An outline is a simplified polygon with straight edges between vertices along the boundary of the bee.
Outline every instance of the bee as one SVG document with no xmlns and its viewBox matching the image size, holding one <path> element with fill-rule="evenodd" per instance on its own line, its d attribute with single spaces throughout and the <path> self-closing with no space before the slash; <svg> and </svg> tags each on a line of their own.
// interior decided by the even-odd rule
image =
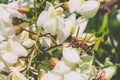
<svg viewBox="0 0 120 80">
<path fill-rule="evenodd" d="M 93 55 L 94 53 L 94 51 L 92 49 L 93 43 L 90 41 L 85 39 L 81 39 L 77 37 L 69 37 L 67 41 L 67 43 L 68 41 L 70 45 L 67 47 L 72 46 L 74 48 L 82 49 L 81 50 L 80 55 L 84 54 Z"/>
</svg>

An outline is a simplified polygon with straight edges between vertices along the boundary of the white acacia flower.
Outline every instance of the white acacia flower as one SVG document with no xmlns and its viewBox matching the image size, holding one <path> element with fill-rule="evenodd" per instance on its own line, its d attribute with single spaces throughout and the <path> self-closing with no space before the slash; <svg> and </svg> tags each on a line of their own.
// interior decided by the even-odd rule
<svg viewBox="0 0 120 80">
<path fill-rule="evenodd" d="M 21 33 L 20 40 L 23 41 L 28 38 L 29 38 L 29 32 L 25 31 L 24 31 Z"/>
<path fill-rule="evenodd" d="M 25 46 L 27 48 L 31 48 L 35 43 L 35 41 L 29 38 L 28 38 L 24 40 L 22 44 L 24 45 L 22 46 Z"/>
<path fill-rule="evenodd" d="M 81 55 L 83 56 L 80 56 L 80 59 L 83 61 L 81 62 L 83 63 L 79 64 L 79 68 L 83 71 L 87 69 L 91 66 L 92 66 L 94 58 L 94 56 L 85 55 Z"/>
<path fill-rule="evenodd" d="M 11 39 L 9 39 L 8 42 L 8 46 L 9 46 L 8 50 L 12 52 L 19 57 L 21 56 L 25 56 L 24 57 L 28 55 L 27 51 L 26 50 L 19 42 L 15 41 L 14 41 Z"/>
<path fill-rule="evenodd" d="M 76 37 L 77 36 L 81 36 L 86 28 L 89 20 L 85 18 L 81 17 L 79 17 L 76 21 L 76 27 L 75 31 L 72 36 Z"/>
<path fill-rule="evenodd" d="M 82 71 L 81 75 L 84 76 L 85 80 L 90 80 L 88 79 L 92 80 L 93 80 L 93 79 L 96 75 L 97 74 L 97 70 L 95 66 L 91 66 L 89 67 L 83 71 Z M 92 73 L 91 74 L 91 72 L 92 72 Z"/>
<path fill-rule="evenodd" d="M 102 69 L 105 71 L 105 75 L 107 79 L 107 80 L 111 80 L 112 77 L 116 74 L 116 70 L 117 70 L 116 66 L 112 66 Z"/>
<path fill-rule="evenodd" d="M 1 41 L 0 48 L 0 52 L 3 53 L 1 52 L 6 52 L 7 48 L 8 42 L 4 41 L 2 43 Z"/>
<path fill-rule="evenodd" d="M 58 27 L 58 16 L 62 16 L 63 11 L 64 10 L 60 7 L 56 9 L 54 7 L 51 3 L 47 2 L 46 3 L 46 9 L 43 11 L 41 13 L 38 18 L 37 23 L 37 24 L 39 27 L 43 27 L 47 32 L 53 34 L 51 35 L 56 35 Z M 48 8 L 48 6 L 49 6 L 49 7 Z"/>
<path fill-rule="evenodd" d="M 1 61 L 0 62 L 0 71 L 4 69 L 5 68 L 5 64 Z"/>
<path fill-rule="evenodd" d="M 13 37 L 15 34 L 12 28 L 12 18 L 15 17 L 21 18 L 25 18 L 25 15 L 18 12 L 16 8 L 17 7 L 15 3 L 13 2 L 6 4 L 0 4 L 0 12 L 1 10 L 0 15 L 0 32 L 1 32 L 3 36 L 8 37 Z M 10 6 L 11 3 L 12 6 Z M 17 1 L 16 2 L 17 4 Z M 12 7 L 13 6 L 15 7 Z"/>
<path fill-rule="evenodd" d="M 2 54 L 2 58 L 8 66 L 13 66 L 13 64 L 17 63 L 18 59 L 18 56 L 11 52 L 7 52 Z"/>
<path fill-rule="evenodd" d="M 5 41 L 5 38 L 1 33 L 0 31 L 0 41 L 1 43 L 4 39 Z"/>
<path fill-rule="evenodd" d="M 53 18 L 51 19 L 46 21 L 44 25 L 44 29 L 53 35 L 55 35 L 57 32 L 58 26 L 57 22 L 57 18 Z"/>
<path fill-rule="evenodd" d="M 64 75 L 64 79 L 62 80 L 85 80 L 80 74 L 80 73 L 73 71 L 72 71 L 69 73 Z"/>
<path fill-rule="evenodd" d="M 53 70 L 52 71 L 54 72 L 62 75 L 71 71 L 71 66 L 68 66 L 65 61 L 59 61 L 55 66 Z"/>
<path fill-rule="evenodd" d="M 87 1 L 83 0 L 70 0 L 68 4 L 70 12 L 76 12 L 80 14 L 86 18 L 91 18 L 96 15 L 97 12 L 99 8 L 100 4 L 98 1 L 92 0 Z"/>
<path fill-rule="evenodd" d="M 40 37 L 39 40 L 42 45 L 42 46 L 46 47 L 50 47 L 52 42 L 50 38 L 48 37 Z"/>
<path fill-rule="evenodd" d="M 0 21 L 1 19 L 0 26 L 0 31 L 1 35 L 5 38 L 3 39 L 9 38 L 13 38 L 15 35 L 14 31 L 13 31 L 11 23 L 7 22 L 4 22 L 1 18 Z"/>
<path fill-rule="evenodd" d="M 2 74 L 0 74 L 0 80 L 8 80 L 8 76 L 6 76 Z"/>
<path fill-rule="evenodd" d="M 82 5 L 85 0 L 69 0 L 68 4 L 69 10 L 71 13 L 77 11 L 80 6 Z"/>
<path fill-rule="evenodd" d="M 73 34 L 76 28 L 75 21 L 76 23 L 76 18 L 75 14 L 72 14 L 72 15 L 68 17 L 68 18 L 62 21 L 62 19 L 60 19 L 60 23 L 63 23 L 62 25 L 58 27 L 57 40 L 57 44 L 59 44 L 66 40 L 71 34 Z M 64 23 L 62 22 L 64 21 Z"/>
<path fill-rule="evenodd" d="M 62 80 L 62 77 L 60 75 L 50 72 L 49 72 L 43 76 L 40 80 Z"/>
<path fill-rule="evenodd" d="M 11 78 L 11 80 L 29 80 L 21 73 L 20 72 L 20 68 L 18 67 L 10 67 L 11 71 L 12 71 L 9 75 Z"/>
<path fill-rule="evenodd" d="M 7 23 L 10 24 L 12 23 L 12 19 L 13 17 L 24 18 L 26 16 L 22 14 L 17 11 L 17 9 L 15 9 L 15 7 L 13 8 L 12 6 L 14 6 L 15 4 L 16 3 L 12 4 L 14 3 L 10 3 L 8 4 L 7 5 L 5 4 L 0 4 L 0 12 L 1 10 L 0 16 L 0 20 L 2 20 L 2 21 Z M 9 4 L 10 4 L 12 5 L 11 7 Z"/>
<path fill-rule="evenodd" d="M 83 16 L 87 18 L 91 18 L 96 15 L 97 12 L 99 8 L 100 4 L 98 1 L 85 1 L 78 10 L 77 12 Z"/>
<path fill-rule="evenodd" d="M 63 48 L 63 52 L 62 55 L 63 53 L 63 58 L 68 62 L 72 64 L 76 64 L 81 62 L 79 54 L 77 51 L 76 49 L 75 51 L 75 49 L 71 47 L 66 47 L 70 45 L 69 44 L 67 45 L 65 44 Z"/>
</svg>

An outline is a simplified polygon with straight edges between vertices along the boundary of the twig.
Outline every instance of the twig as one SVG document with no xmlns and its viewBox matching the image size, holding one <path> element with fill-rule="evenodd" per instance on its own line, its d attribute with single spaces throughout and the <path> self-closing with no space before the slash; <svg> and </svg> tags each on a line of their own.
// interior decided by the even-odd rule
<svg viewBox="0 0 120 80">
<path fill-rule="evenodd" d="M 111 8 L 116 4 L 119 2 L 120 2 L 120 0 L 112 0 L 110 1 L 100 5 L 100 10 L 106 10 L 110 15 L 111 11 Z"/>
<path fill-rule="evenodd" d="M 58 45 L 56 45 L 49 48 L 44 51 L 46 52 L 52 49 L 62 46 L 62 44 Z"/>
<path fill-rule="evenodd" d="M 37 33 L 32 32 L 22 27 L 21 26 L 22 29 L 32 34 L 37 35 Z"/>
</svg>

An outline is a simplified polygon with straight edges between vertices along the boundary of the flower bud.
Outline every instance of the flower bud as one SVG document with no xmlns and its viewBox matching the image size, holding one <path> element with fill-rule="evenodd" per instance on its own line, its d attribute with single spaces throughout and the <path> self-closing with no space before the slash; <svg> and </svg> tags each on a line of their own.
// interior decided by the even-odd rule
<svg viewBox="0 0 120 80">
<path fill-rule="evenodd" d="M 41 78 L 47 73 L 44 71 L 39 71 L 41 72 L 37 75 Z"/>
<path fill-rule="evenodd" d="M 22 6 L 18 8 L 18 11 L 22 13 L 26 13 L 30 12 L 30 8 L 26 6 Z"/>
<path fill-rule="evenodd" d="M 21 31 L 21 30 L 20 26 L 13 26 L 13 30 L 15 31 L 15 34 L 19 34 Z"/>
<path fill-rule="evenodd" d="M 63 8 L 67 10 L 69 10 L 68 3 L 69 2 L 64 2 L 63 4 Z"/>
<path fill-rule="evenodd" d="M 60 59 L 54 58 L 52 57 L 50 60 L 50 62 L 51 66 L 55 67 L 55 66 L 59 60 Z"/>
<path fill-rule="evenodd" d="M 34 41 L 29 38 L 28 38 L 23 41 L 23 45 L 27 48 L 31 48 L 34 44 Z"/>
</svg>

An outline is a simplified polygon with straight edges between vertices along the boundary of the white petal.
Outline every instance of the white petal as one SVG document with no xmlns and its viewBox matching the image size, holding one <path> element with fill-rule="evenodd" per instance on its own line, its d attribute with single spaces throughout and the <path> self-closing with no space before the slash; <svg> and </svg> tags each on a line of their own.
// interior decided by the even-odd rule
<svg viewBox="0 0 120 80">
<path fill-rule="evenodd" d="M 88 23 L 88 19 L 81 17 L 79 17 L 76 22 L 76 28 L 74 34 L 72 36 L 76 37 L 77 35 L 80 36 L 81 36 L 81 35 L 84 31 L 86 28 Z M 78 31 L 79 31 L 79 32 L 78 33 Z"/>
<path fill-rule="evenodd" d="M 5 64 L 4 63 L 0 61 L 0 71 L 4 69 L 5 68 Z"/>
<path fill-rule="evenodd" d="M 23 42 L 23 45 L 27 48 L 31 48 L 34 44 L 35 42 L 29 38 L 27 40 L 26 38 Z"/>
<path fill-rule="evenodd" d="M 71 31 L 69 27 L 67 27 L 62 30 L 58 30 L 57 40 L 57 44 L 60 44 L 67 39 L 70 35 Z"/>
<path fill-rule="evenodd" d="M 47 18 L 48 14 L 47 11 L 42 11 L 38 18 L 37 22 L 37 26 L 39 26 L 39 27 L 43 26 L 43 24 L 49 19 Z"/>
<path fill-rule="evenodd" d="M 23 74 L 18 71 L 13 71 L 12 74 L 12 80 L 28 80 Z"/>
<path fill-rule="evenodd" d="M 60 44 L 64 41 L 74 32 L 76 27 L 75 24 L 76 18 L 75 14 L 72 14 L 71 16 L 66 19 L 64 25 L 65 23 L 65 26 L 61 28 L 59 28 L 57 38 L 57 44 Z M 60 27 L 60 26 L 59 25 L 59 27 Z"/>
<path fill-rule="evenodd" d="M 84 79 L 80 74 L 80 73 L 73 71 L 69 73 L 64 75 L 64 80 L 84 80 Z"/>
<path fill-rule="evenodd" d="M 48 73 L 44 75 L 41 79 L 42 80 L 61 80 L 63 78 L 61 76 L 50 72 L 48 72 Z"/>
<path fill-rule="evenodd" d="M 16 41 L 12 42 L 14 41 L 10 39 L 8 41 L 10 46 L 13 53 L 20 57 L 20 56 L 24 56 L 24 57 L 28 55 L 27 51 L 26 50 L 21 44 Z"/>
<path fill-rule="evenodd" d="M 69 0 L 68 4 L 69 10 L 71 13 L 75 11 L 77 11 L 77 10 L 81 5 L 84 1 L 85 0 Z"/>
<path fill-rule="evenodd" d="M 112 76 L 116 74 L 116 70 L 117 70 L 115 66 L 111 66 L 103 69 L 105 72 L 105 73 L 107 80 L 111 80 Z"/>
<path fill-rule="evenodd" d="M 71 67 L 67 65 L 64 61 L 59 61 L 56 65 L 52 71 L 54 72 L 62 75 L 66 73 L 70 72 L 71 68 Z"/>
<path fill-rule="evenodd" d="M 46 30 L 53 35 L 56 35 L 58 27 L 57 20 L 56 18 L 52 18 L 52 19 L 46 21 L 44 25 L 44 29 Z"/>
<path fill-rule="evenodd" d="M 17 63 L 18 59 L 18 58 L 19 57 L 14 54 L 10 52 L 6 52 L 8 53 L 3 53 L 2 56 L 3 60 L 9 65 L 13 65 L 13 64 Z"/>
<path fill-rule="evenodd" d="M 40 37 L 40 39 L 39 40 L 42 45 L 42 46 L 46 47 L 50 47 L 51 45 L 51 39 L 47 37 Z"/>
<path fill-rule="evenodd" d="M 0 41 L 1 43 L 4 39 L 5 41 L 5 38 L 2 34 L 1 36 L 1 31 L 0 34 Z"/>
<path fill-rule="evenodd" d="M 80 58 L 79 54 L 74 48 L 70 47 L 64 46 L 63 51 L 63 55 L 64 59 L 70 63 L 75 63 L 75 64 L 80 62 Z"/>
<path fill-rule="evenodd" d="M 86 2 L 82 4 L 82 5 L 77 12 L 81 14 L 83 16 L 87 18 L 91 18 L 96 15 L 97 12 L 99 8 L 100 4 L 98 1 L 84 1 Z"/>
<path fill-rule="evenodd" d="M 58 16 L 57 18 L 58 20 L 58 30 L 61 30 L 65 28 L 65 23 L 64 25 L 65 21 L 64 18 Z"/>
<path fill-rule="evenodd" d="M 20 39 L 23 40 L 27 39 L 28 37 L 29 39 L 29 32 L 25 31 L 24 30 L 21 34 L 21 35 Z"/>
</svg>

